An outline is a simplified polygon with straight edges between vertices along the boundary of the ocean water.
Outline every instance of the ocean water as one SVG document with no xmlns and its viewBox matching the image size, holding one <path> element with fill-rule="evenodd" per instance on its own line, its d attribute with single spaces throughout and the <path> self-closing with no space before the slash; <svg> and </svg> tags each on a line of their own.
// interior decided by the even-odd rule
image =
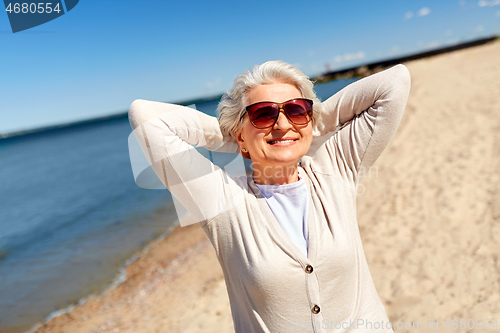
<svg viewBox="0 0 500 333">
<path fill-rule="evenodd" d="M 122 117 L 12 137 L 0 140 L 0 330 L 21 332 L 44 320 L 53 312 L 73 304 L 92 293 L 99 293 L 119 278 L 119 271 L 133 255 L 140 252 L 148 242 L 168 233 L 179 222 L 171 196 L 167 190 L 150 190 L 139 188 L 135 183 L 131 168 L 127 142 L 131 130 L 127 117 Z M 323 100 L 354 80 L 338 80 L 314 87 L 318 95 Z M 197 104 L 196 109 L 214 116 L 218 100 L 212 100 Z"/>
</svg>

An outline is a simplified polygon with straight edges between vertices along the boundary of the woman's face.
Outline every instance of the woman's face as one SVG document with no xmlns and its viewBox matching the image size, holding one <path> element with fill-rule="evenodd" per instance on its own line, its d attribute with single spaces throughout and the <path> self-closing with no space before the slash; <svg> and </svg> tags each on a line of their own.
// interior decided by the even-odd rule
<svg viewBox="0 0 500 333">
<path fill-rule="evenodd" d="M 292 166 L 297 164 L 298 160 L 306 154 L 312 142 L 312 125 L 310 121 L 307 125 L 296 125 L 290 122 L 281 110 L 279 117 L 274 126 L 266 129 L 259 129 L 254 127 L 250 121 L 247 114 L 243 117 L 243 127 L 237 138 L 240 148 L 246 148 L 254 165 L 261 168 L 268 166 Z M 293 85 L 285 83 L 274 83 L 272 84 L 260 85 L 250 91 L 247 96 L 247 105 L 265 101 L 280 103 L 296 98 L 302 98 L 300 91 Z M 294 140 L 286 142 L 278 142 L 285 140 Z"/>
</svg>

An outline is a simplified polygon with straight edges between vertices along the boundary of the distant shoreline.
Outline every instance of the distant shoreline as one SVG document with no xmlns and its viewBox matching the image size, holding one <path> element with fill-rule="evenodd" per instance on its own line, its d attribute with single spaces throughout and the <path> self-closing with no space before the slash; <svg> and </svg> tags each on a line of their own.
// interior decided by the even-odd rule
<svg viewBox="0 0 500 333">
<path fill-rule="evenodd" d="M 45 126 L 32 129 L 22 130 L 11 132 L 0 133 L 0 140 L 15 137 L 24 135 L 29 134 L 43 132 L 63 128 L 82 125 L 115 119 L 124 118 L 128 118 L 128 111 L 118 113 L 99 117 L 74 121 L 58 124 Z M 175 104 L 184 105 L 188 105 L 219 99 L 222 95 L 216 95 L 212 97 L 201 98 L 193 99 L 188 101 L 182 102 L 175 102 Z"/>
<path fill-rule="evenodd" d="M 314 78 L 319 83 L 325 83 L 333 80 L 342 79 L 340 78 L 349 79 L 355 77 L 363 77 L 368 76 L 376 72 L 383 70 L 388 67 L 396 65 L 401 63 L 437 55 L 454 51 L 467 48 L 481 45 L 493 42 L 499 38 L 500 36 L 491 36 L 491 37 L 479 39 L 451 46 L 436 49 L 419 53 L 385 60 L 354 67 L 331 72 L 320 75 Z"/>
<path fill-rule="evenodd" d="M 408 61 L 415 60 L 440 54 L 485 44 L 496 41 L 500 36 L 492 36 L 487 38 L 483 38 L 447 47 L 432 50 L 415 54 L 385 60 L 340 70 L 328 72 L 312 78 L 317 83 L 325 83 L 339 79 L 349 79 L 355 77 L 365 77 L 393 65 Z M 32 129 L 22 130 L 12 132 L 0 133 L 0 140 L 28 134 L 47 131 L 61 128 L 87 124 L 114 119 L 119 118 L 128 118 L 128 111 L 115 114 L 82 120 L 64 123 L 46 126 Z M 168 101 L 173 103 L 185 106 L 220 99 L 224 94 L 218 94 L 216 95 L 177 102 Z"/>
</svg>

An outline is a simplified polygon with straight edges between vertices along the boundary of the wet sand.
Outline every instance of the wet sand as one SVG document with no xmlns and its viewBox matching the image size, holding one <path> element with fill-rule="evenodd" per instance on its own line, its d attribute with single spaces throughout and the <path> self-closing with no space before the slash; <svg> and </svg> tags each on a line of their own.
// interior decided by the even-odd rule
<svg viewBox="0 0 500 333">
<path fill-rule="evenodd" d="M 398 329 L 397 332 L 462 332 L 473 331 L 500 332 L 500 43 L 497 42 L 405 63 L 412 75 L 412 89 L 404 117 L 395 137 L 363 181 L 358 198 L 358 219 L 365 252 L 375 284 L 392 324 L 422 323 L 412 329 Z M 232 320 L 222 272 L 212 247 L 199 225 L 175 229 L 167 238 L 153 242 L 147 251 L 127 269 L 127 281 L 97 296 L 91 296 L 87 302 L 39 327 L 36 333 L 159 332 L 233 332 Z M 460 329 L 460 318 L 484 323 L 484 319 L 497 319 L 498 329 L 478 330 Z M 438 329 L 428 329 L 429 320 L 438 323 Z M 458 320 L 458 329 L 451 329 L 453 318 Z M 449 318 L 449 330 L 444 326 Z"/>
</svg>

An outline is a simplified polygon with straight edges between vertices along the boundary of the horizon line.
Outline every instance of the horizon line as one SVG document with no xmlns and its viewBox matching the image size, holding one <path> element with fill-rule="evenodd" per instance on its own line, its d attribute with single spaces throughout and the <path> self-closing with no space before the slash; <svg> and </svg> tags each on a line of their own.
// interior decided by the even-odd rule
<svg viewBox="0 0 500 333">
<path fill-rule="evenodd" d="M 500 35 L 491 35 L 493 36 L 466 41 L 462 43 L 407 55 L 369 63 L 324 73 L 310 79 L 315 83 L 323 84 L 335 80 L 345 78 L 362 77 L 370 75 L 373 71 L 403 62 L 415 60 L 440 54 L 454 51 L 470 47 L 482 45 L 499 39 Z M 29 134 L 53 130 L 55 129 L 80 125 L 108 120 L 117 118 L 128 117 L 128 110 L 102 116 L 83 119 L 50 125 L 27 129 L 23 129 L 7 132 L 0 132 L 0 140 Z M 186 106 L 203 102 L 220 99 L 225 93 L 220 93 L 209 96 L 199 97 L 177 102 L 166 102 Z"/>
</svg>

